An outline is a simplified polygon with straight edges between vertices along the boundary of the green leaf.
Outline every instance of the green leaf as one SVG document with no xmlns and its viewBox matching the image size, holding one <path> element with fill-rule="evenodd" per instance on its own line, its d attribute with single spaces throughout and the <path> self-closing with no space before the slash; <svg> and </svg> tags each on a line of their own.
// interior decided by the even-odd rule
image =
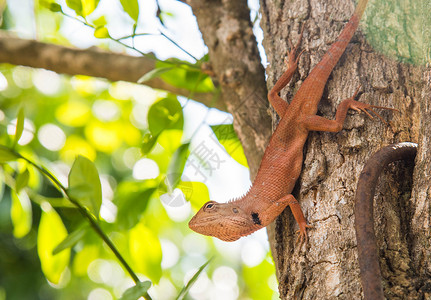
<svg viewBox="0 0 431 300">
<path fill-rule="evenodd" d="M 208 75 L 201 72 L 200 69 L 193 68 L 187 65 L 181 64 L 161 74 L 160 78 L 171 85 L 180 88 L 186 89 L 193 92 L 200 93 L 208 93 L 214 91 L 214 86 L 211 79 Z M 172 63 L 162 62 L 156 62 L 156 68 L 172 67 Z M 172 59 L 173 62 L 183 62 L 176 59 Z"/>
<path fill-rule="evenodd" d="M 59 215 L 50 206 L 47 210 L 42 212 L 38 231 L 37 244 L 37 248 L 42 270 L 46 278 L 51 282 L 55 284 L 59 284 L 62 275 L 68 265 L 70 256 L 70 249 L 67 249 L 56 255 L 52 254 L 54 249 L 67 235 L 67 231 Z"/>
<path fill-rule="evenodd" d="M 141 77 L 137 82 L 137 83 L 141 84 L 145 82 L 160 76 L 162 74 L 172 69 L 172 67 L 163 67 L 159 68 L 156 68 L 148 72 Z"/>
<path fill-rule="evenodd" d="M 159 184 L 158 189 L 159 197 L 163 204 L 174 207 L 184 205 L 184 198 L 179 196 L 177 189 L 181 190 L 186 200 L 190 202 L 194 210 L 199 210 L 202 206 L 202 205 L 210 200 L 208 187 L 204 183 L 200 182 L 184 181 L 180 181 L 173 189 L 169 181 L 171 181 L 168 174 L 166 179 Z"/>
<path fill-rule="evenodd" d="M 89 244 L 84 244 L 84 248 L 77 252 L 73 259 L 72 270 L 73 268 L 73 274 L 76 276 L 85 276 L 89 273 L 87 273 L 88 267 L 90 263 L 97 259 L 101 257 L 101 245 L 99 242 L 99 245 L 93 244 L 87 245 Z"/>
<path fill-rule="evenodd" d="M 49 8 L 48 6 L 49 10 L 51 10 L 53 12 L 62 12 L 62 8 L 59 4 L 55 3 L 49 3 Z"/>
<path fill-rule="evenodd" d="M 158 164 L 160 174 L 167 174 L 170 161 L 169 157 L 172 157 L 175 152 L 182 144 L 182 137 L 183 131 L 176 129 L 166 130 L 162 131 L 157 140 L 157 145 L 160 145 L 160 147 L 157 147 L 158 151 L 153 151 L 146 156 L 154 161 Z"/>
<path fill-rule="evenodd" d="M 92 187 L 87 184 L 83 184 L 68 188 L 68 194 L 74 199 L 81 199 L 88 198 L 90 193 L 92 193 Z"/>
<path fill-rule="evenodd" d="M 220 143 L 231 157 L 243 166 L 248 167 L 247 160 L 244 153 L 242 145 L 235 132 L 233 128 L 233 124 L 223 124 L 221 125 L 217 125 L 211 126 L 212 129 L 217 138 Z"/>
<path fill-rule="evenodd" d="M 18 113 L 16 124 L 16 129 L 14 141 L 13 147 L 15 147 L 18 143 L 18 142 L 22 135 L 24 128 L 24 122 L 25 118 L 24 114 L 24 110 L 25 109 L 21 108 Z"/>
<path fill-rule="evenodd" d="M 97 38 L 102 39 L 111 37 L 110 36 L 108 30 L 106 27 L 98 27 L 94 32 L 94 36 Z"/>
<path fill-rule="evenodd" d="M 120 0 L 122 6 L 125 12 L 137 23 L 139 15 L 139 7 L 138 0 Z"/>
<path fill-rule="evenodd" d="M 41 6 L 46 8 L 49 9 L 51 4 L 53 0 L 39 0 L 38 2 L 40 3 L 37 3 Z"/>
<path fill-rule="evenodd" d="M 197 210 L 201 208 L 203 204 L 209 201 L 210 199 L 208 187 L 203 183 L 202 182 L 182 181 L 178 184 L 178 188 L 181 189 L 184 194 L 186 199 L 191 202 L 192 207 Z"/>
<path fill-rule="evenodd" d="M 107 23 L 105 16 L 100 16 L 99 18 L 95 19 L 92 23 L 97 27 L 102 27 L 106 25 Z"/>
<path fill-rule="evenodd" d="M 69 183 L 68 194 L 85 206 L 98 218 L 100 207 L 102 203 L 102 196 L 100 178 L 97 170 L 93 162 L 82 156 L 78 156 L 73 164 L 69 174 Z"/>
<path fill-rule="evenodd" d="M 66 0 L 66 3 L 68 7 L 75 11 L 76 14 L 80 16 L 84 16 L 83 12 L 83 8 L 81 0 Z"/>
<path fill-rule="evenodd" d="M 157 141 L 158 137 L 158 135 L 156 136 L 154 136 L 150 133 L 146 133 L 143 138 L 143 141 L 141 147 L 141 151 L 143 155 L 150 153 Z"/>
<path fill-rule="evenodd" d="M 82 4 L 82 8 L 83 16 L 85 17 L 89 15 L 96 9 L 98 5 L 100 0 L 81 0 Z"/>
<path fill-rule="evenodd" d="M 2 201 L 1 199 L 3 199 L 5 188 L 5 177 L 4 172 L 0 172 L 0 202 Z"/>
<path fill-rule="evenodd" d="M 10 149 L 4 146 L 0 145 L 0 163 L 4 163 L 15 160 L 20 157 L 16 154 Z"/>
<path fill-rule="evenodd" d="M 42 203 L 47 202 L 53 207 L 60 207 L 75 208 L 76 210 L 76 206 L 67 199 L 63 197 L 56 198 L 52 197 L 47 197 L 37 194 L 33 194 L 35 195 L 31 195 L 32 201 L 37 203 L 42 206 Z"/>
<path fill-rule="evenodd" d="M 177 186 L 180 181 L 189 153 L 189 147 L 190 143 L 185 143 L 187 144 L 182 144 L 175 152 L 170 162 L 167 173 L 167 178 L 169 182 L 168 183 L 170 190 L 172 190 Z"/>
<path fill-rule="evenodd" d="M 176 300 L 180 300 L 184 299 L 187 294 L 202 272 L 212 259 L 211 257 L 209 260 L 202 265 L 189 281 L 186 286 L 182 289 L 176 299 Z"/>
<path fill-rule="evenodd" d="M 16 238 L 22 238 L 30 232 L 32 223 L 32 214 L 31 203 L 26 193 L 22 192 L 18 194 L 12 190 L 11 193 L 12 202 L 11 205 L 11 218 L 14 229 L 13 228 L 13 233 Z"/>
<path fill-rule="evenodd" d="M 15 185 L 15 189 L 18 194 L 23 188 L 25 188 L 28 184 L 30 174 L 27 168 L 23 172 L 18 174 L 16 178 Z"/>
<path fill-rule="evenodd" d="M 163 149 L 163 155 L 166 159 L 166 156 L 172 156 L 175 152 L 182 144 L 182 140 L 183 130 L 175 129 L 167 129 L 169 130 L 164 130 L 159 136 L 157 142 Z M 167 172 L 167 164 L 166 163 L 166 167 L 165 172 Z"/>
<path fill-rule="evenodd" d="M 139 223 L 129 231 L 129 245 L 130 253 L 133 263 L 134 269 L 138 272 L 143 274 L 150 278 L 154 283 L 158 283 L 162 274 L 161 263 L 162 255 L 160 242 L 152 230 L 148 228 L 141 223 Z"/>
<path fill-rule="evenodd" d="M 128 230 L 136 225 L 147 208 L 149 201 L 156 190 L 157 182 L 149 180 L 143 183 L 141 182 L 129 182 L 125 181 L 119 184 L 115 192 L 114 201 L 118 208 L 117 219 L 118 226 L 122 229 Z"/>
<path fill-rule="evenodd" d="M 120 299 L 121 300 L 136 300 L 146 295 L 148 290 L 151 286 L 151 282 L 149 281 L 145 281 L 143 282 L 139 282 L 134 286 L 130 288 L 129 288 L 125 291 Z"/>
<path fill-rule="evenodd" d="M 161 100 L 153 104 L 150 108 L 148 114 L 148 121 L 149 129 L 152 135 L 155 136 L 159 135 L 163 130 L 170 129 L 183 129 L 184 120 L 183 115 L 182 107 L 178 101 L 175 97 L 169 97 Z"/>
<path fill-rule="evenodd" d="M 55 255 L 66 249 L 70 248 L 73 246 L 83 238 L 87 230 L 87 227 L 81 227 L 70 234 L 53 249 L 52 255 Z"/>
</svg>

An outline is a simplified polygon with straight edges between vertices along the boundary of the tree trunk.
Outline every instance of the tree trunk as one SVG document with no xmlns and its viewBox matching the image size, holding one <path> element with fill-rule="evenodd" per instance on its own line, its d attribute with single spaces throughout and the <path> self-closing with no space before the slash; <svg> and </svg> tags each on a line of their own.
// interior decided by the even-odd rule
<svg viewBox="0 0 431 300">
<path fill-rule="evenodd" d="M 431 144 L 431 110 L 430 97 L 431 73 L 424 68 L 400 63 L 374 51 L 359 29 L 332 73 L 319 106 L 319 114 L 330 119 L 334 118 L 337 105 L 344 99 L 350 97 L 360 84 L 362 92 L 358 100 L 375 105 L 397 108 L 401 112 L 378 111 L 391 125 L 386 125 L 377 118 L 371 119 L 364 114 L 350 113 L 340 133 L 311 132 L 304 151 L 305 155 L 302 174 L 293 195 L 299 200 L 309 223 L 316 227 L 308 232 L 309 240 L 307 246 L 301 247 L 295 243 L 297 226 L 288 208 L 268 229 L 272 253 L 275 261 L 281 299 L 362 299 L 354 224 L 354 196 L 359 175 L 367 159 L 382 146 L 401 141 L 420 142 L 414 173 L 412 165 L 406 162 L 393 163 L 384 171 L 377 188 L 374 207 L 376 231 L 385 296 L 389 299 L 430 299 L 431 273 L 430 223 L 431 173 L 431 153 L 428 149 Z M 270 66 L 268 70 L 268 90 L 272 87 L 285 69 L 283 59 L 288 49 L 288 39 L 296 43 L 301 27 L 305 22 L 304 36 L 301 47 L 307 50 L 300 59 L 298 70 L 291 83 L 280 95 L 289 101 L 302 82 L 335 40 L 354 11 L 355 3 L 351 0 L 271 1 L 261 0 L 262 25 L 264 32 L 264 45 Z"/>
</svg>

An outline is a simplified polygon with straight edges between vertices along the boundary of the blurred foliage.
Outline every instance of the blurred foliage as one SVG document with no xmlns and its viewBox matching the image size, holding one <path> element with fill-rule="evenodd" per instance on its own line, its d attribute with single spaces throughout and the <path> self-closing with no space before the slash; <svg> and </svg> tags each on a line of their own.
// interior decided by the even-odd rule
<svg viewBox="0 0 431 300">
<path fill-rule="evenodd" d="M 235 132 L 232 124 L 222 124 L 220 125 L 215 125 L 211 126 L 211 127 L 219 142 L 232 157 L 234 159 L 239 163 L 244 166 L 248 167 L 247 161 L 243 151 L 242 152 L 242 147 L 240 142 Z"/>
<path fill-rule="evenodd" d="M 191 151 L 194 134 L 184 137 L 187 119 L 183 108 L 193 100 L 180 99 L 175 95 L 124 82 L 112 82 L 83 76 L 63 76 L 49 71 L 2 64 L 0 68 L 0 271 L 0 299 L 133 299 L 150 294 L 155 299 L 209 299 L 213 293 L 228 299 L 266 299 L 277 298 L 273 264 L 267 253 L 252 267 L 242 264 L 241 253 L 249 244 L 240 242 L 233 246 L 191 232 L 186 224 L 195 210 L 210 198 L 206 183 L 186 180 L 182 175 Z M 62 31 L 68 19 L 76 19 L 75 28 L 92 27 L 99 46 L 107 48 L 118 41 L 126 48 L 135 47 L 130 43 L 123 43 L 124 38 L 111 38 L 109 19 L 97 11 L 107 2 L 96 0 L 37 1 L 33 3 L 29 0 L 25 3 L 33 6 L 40 39 L 66 45 L 71 44 Z M 210 77 L 199 71 L 199 60 L 192 63 L 172 58 L 157 62 L 156 69 L 140 78 L 143 82 L 157 76 L 175 86 L 195 92 L 215 92 Z M 231 125 L 212 125 L 213 131 L 223 147 L 237 162 L 247 166 L 243 151 Z M 124 25 L 124 36 L 134 40 L 146 34 L 139 33 L 141 3 L 136 0 L 118 0 L 118 5 L 129 18 Z M 103 241 L 103 237 L 111 241 L 142 282 L 136 286 L 124 266 Z M 3 13 L 2 29 L 14 31 L 21 21 L 7 6 Z M 155 16 L 164 30 L 168 29 L 169 18 L 175 18 L 175 13 L 165 10 L 157 3 Z M 187 213 L 181 218 L 172 216 L 171 209 L 183 209 Z M 257 251 L 265 247 L 253 244 Z"/>
</svg>

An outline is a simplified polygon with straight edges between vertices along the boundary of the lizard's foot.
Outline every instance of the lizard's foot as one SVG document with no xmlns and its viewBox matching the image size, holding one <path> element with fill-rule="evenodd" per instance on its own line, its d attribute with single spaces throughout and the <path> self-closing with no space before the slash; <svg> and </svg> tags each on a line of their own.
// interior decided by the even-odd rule
<svg viewBox="0 0 431 300">
<path fill-rule="evenodd" d="M 299 223 L 300 229 L 296 231 L 297 235 L 299 232 L 299 234 L 296 240 L 296 243 L 301 245 L 305 242 L 306 245 L 308 241 L 307 231 L 306 233 L 307 228 L 312 229 L 314 228 L 314 226 L 306 224 L 300 224 Z"/>
<path fill-rule="evenodd" d="M 350 98 L 349 99 L 349 108 L 354 110 L 360 113 L 363 112 L 372 119 L 374 119 L 374 117 L 370 114 L 372 113 L 378 117 L 384 124 L 389 125 L 383 117 L 374 110 L 374 108 L 383 109 L 385 109 L 399 112 L 399 110 L 397 109 L 380 106 L 377 106 L 368 104 L 354 100 L 354 99 L 357 95 L 359 91 L 361 86 L 359 86 L 352 97 Z"/>
<path fill-rule="evenodd" d="M 287 53 L 287 57 L 284 61 L 288 68 L 298 63 L 300 57 L 305 50 L 305 49 L 301 51 L 298 55 L 296 54 L 300 45 L 303 35 L 304 28 L 305 26 L 305 22 L 302 26 L 300 35 L 298 41 L 294 46 L 291 41 L 292 40 L 288 40 L 289 46 L 290 48 L 290 52 Z"/>
<path fill-rule="evenodd" d="M 378 113 L 374 110 L 376 108 L 381 109 L 385 109 L 399 112 L 399 110 L 397 109 L 385 107 L 372 105 L 351 99 L 348 107 L 360 113 L 363 112 L 372 119 L 374 119 L 374 117 L 370 114 L 372 113 L 376 116 L 384 123 L 388 126 L 388 122 Z"/>
</svg>

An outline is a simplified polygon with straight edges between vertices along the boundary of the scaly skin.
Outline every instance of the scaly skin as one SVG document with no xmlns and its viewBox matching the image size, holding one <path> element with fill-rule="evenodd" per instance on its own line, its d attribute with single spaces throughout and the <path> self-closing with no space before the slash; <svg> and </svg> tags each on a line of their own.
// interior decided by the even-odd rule
<svg viewBox="0 0 431 300">
<path fill-rule="evenodd" d="M 332 70 L 341 56 L 357 28 L 368 0 L 360 0 L 353 15 L 337 39 L 320 62 L 316 65 L 289 104 L 277 94 L 287 85 L 295 71 L 301 53 L 296 55 L 302 36 L 302 30 L 299 41 L 291 50 L 288 57 L 287 69 L 269 93 L 268 98 L 276 111 L 282 118 L 267 147 L 258 172 L 251 188 L 246 194 L 240 198 L 227 203 L 207 202 L 189 222 L 189 228 L 201 234 L 213 236 L 225 241 L 234 241 L 268 225 L 289 205 L 295 218 L 299 225 L 299 240 L 307 239 L 306 229 L 312 227 L 307 224 L 302 211 L 298 202 L 291 194 L 302 168 L 303 150 L 309 131 L 326 131 L 337 132 L 341 130 L 348 109 L 367 112 L 366 110 L 373 111 L 374 106 L 355 101 L 354 96 L 343 101 L 338 107 L 335 120 L 330 120 L 315 115 L 327 80 Z"/>
</svg>

